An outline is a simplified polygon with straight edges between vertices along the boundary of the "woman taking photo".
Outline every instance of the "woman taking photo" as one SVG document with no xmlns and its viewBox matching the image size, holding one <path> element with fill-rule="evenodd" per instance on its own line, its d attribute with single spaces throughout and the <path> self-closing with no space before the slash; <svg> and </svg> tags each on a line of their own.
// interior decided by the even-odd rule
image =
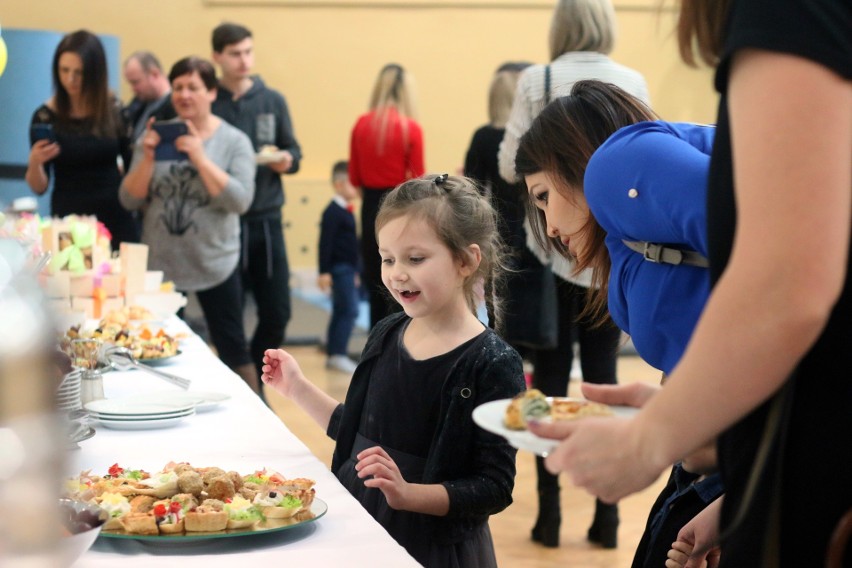
<svg viewBox="0 0 852 568">
<path fill-rule="evenodd" d="M 107 64 L 103 47 L 98 37 L 84 29 L 65 35 L 56 48 L 52 65 L 54 95 L 36 110 L 32 119 L 32 125 L 44 125 L 45 138 L 35 139 L 31 131 L 31 149 L 25 178 L 30 188 L 37 194 L 46 193 L 52 174 L 55 185 L 51 197 L 51 214 L 60 217 L 72 214 L 93 215 L 106 226 L 112 235 L 111 247 L 117 251 L 120 242 L 139 242 L 139 228 L 134 216 L 119 205 L 118 192 L 122 174 L 117 162 L 120 156 L 126 169 L 130 159 L 129 142 L 121 119 L 119 102 L 109 91 L 107 85 Z"/>
<path fill-rule="evenodd" d="M 254 152 L 248 136 L 211 113 L 211 105 L 216 95 L 216 76 L 211 62 L 195 57 L 187 57 L 174 64 L 169 75 L 172 88 L 172 102 L 179 118 L 169 124 L 186 124 L 187 133 L 176 138 L 173 149 L 184 155 L 183 159 L 156 160 L 155 152 L 161 141 L 152 119 L 136 148 L 131 169 L 123 181 L 120 193 L 121 203 L 129 209 L 144 210 L 142 241 L 149 246 L 149 269 L 163 271 L 165 279 L 173 281 L 179 291 L 196 293 L 219 358 L 238 374 L 255 392 L 259 392 L 259 380 L 246 343 L 242 313 L 242 291 L 239 274 L 240 236 L 239 216 L 247 210 L 253 199 L 255 169 Z"/>
<path fill-rule="evenodd" d="M 384 196 L 400 183 L 424 174 L 423 142 L 422 129 L 416 121 L 411 76 L 399 64 L 388 64 L 381 71 L 373 88 L 369 112 L 359 117 L 352 131 L 350 147 L 349 172 L 351 185 L 361 189 L 361 242 L 364 284 L 369 292 L 371 327 L 390 313 L 400 308 L 389 297 L 381 280 L 381 261 L 375 235 L 375 219 Z"/>
</svg>

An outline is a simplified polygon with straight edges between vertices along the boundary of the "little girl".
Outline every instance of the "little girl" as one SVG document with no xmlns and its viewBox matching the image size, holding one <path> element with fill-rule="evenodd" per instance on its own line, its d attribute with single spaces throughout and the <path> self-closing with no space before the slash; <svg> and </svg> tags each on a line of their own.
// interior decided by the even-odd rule
<svg viewBox="0 0 852 568">
<path fill-rule="evenodd" d="M 293 356 L 282 350 L 268 350 L 264 356 L 263 381 L 300 405 L 337 442 L 331 468 L 340 481 L 415 559 L 427 567 L 497 566 L 487 518 L 510 505 L 515 473 L 515 450 L 502 439 L 474 426 L 471 416 L 474 409 L 485 402 L 514 396 L 524 388 L 522 364 L 519 354 L 475 317 L 475 284 L 498 274 L 503 267 L 494 210 L 468 179 L 444 175 L 407 181 L 386 195 L 375 223 L 384 286 L 404 310 L 382 319 L 371 332 L 343 405 L 319 389 L 304 376 Z"/>
</svg>

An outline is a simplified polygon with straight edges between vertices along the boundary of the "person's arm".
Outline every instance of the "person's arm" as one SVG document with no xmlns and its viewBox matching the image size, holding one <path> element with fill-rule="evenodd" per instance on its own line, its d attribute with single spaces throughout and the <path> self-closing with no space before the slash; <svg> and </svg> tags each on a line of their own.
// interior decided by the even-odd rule
<svg viewBox="0 0 852 568">
<path fill-rule="evenodd" d="M 204 150 L 200 137 L 191 136 L 195 128 L 190 124 L 190 135 L 178 137 L 176 145 L 180 150 L 182 139 L 193 139 L 192 144 L 198 144 L 200 148 L 184 150 L 198 170 L 201 179 L 211 198 L 211 205 L 224 210 L 242 214 L 248 210 L 254 196 L 256 167 L 253 148 L 249 139 L 244 133 L 224 123 L 218 129 L 228 128 L 228 131 L 217 131 L 213 136 L 227 136 L 224 152 L 220 155 L 208 155 Z M 194 157 L 192 151 L 197 152 Z"/>
<path fill-rule="evenodd" d="M 575 482 L 611 502 L 649 485 L 664 468 L 725 430 L 775 393 L 821 333 L 842 290 L 849 248 L 852 175 L 848 164 L 852 146 L 852 84 L 812 61 L 784 54 L 747 50 L 735 56 L 728 88 L 738 220 L 730 262 L 711 295 L 682 360 L 660 393 L 652 398 L 634 420 L 588 420 L 558 428 L 532 428 L 540 434 L 567 438 L 547 460 L 552 471 L 568 470 Z"/>
<path fill-rule="evenodd" d="M 159 134 L 151 126 L 155 119 L 150 117 L 145 131 L 137 142 L 132 160 L 129 166 L 129 171 L 123 178 L 119 192 L 119 199 L 124 207 L 130 209 L 138 207 L 141 202 L 147 198 L 150 184 L 155 168 L 155 162 L 154 151 L 160 140 Z"/>
<path fill-rule="evenodd" d="M 45 140 L 39 140 L 32 145 L 28 161 L 27 169 L 25 175 L 25 179 L 29 187 L 37 194 L 41 195 L 47 190 L 49 183 L 49 177 L 45 168 L 45 164 L 56 157 L 61 152 L 58 143 Z"/>
<path fill-rule="evenodd" d="M 295 137 L 292 121 L 289 113 L 288 106 L 284 97 L 278 93 L 279 99 L 277 102 L 279 108 L 276 114 L 277 131 L 276 134 L 276 146 L 285 153 L 285 157 L 281 160 L 267 165 L 277 173 L 290 174 L 298 172 L 302 155 L 301 148 Z"/>
<path fill-rule="evenodd" d="M 320 389 L 305 377 L 294 357 L 286 351 L 279 349 L 270 349 L 264 353 L 261 379 L 266 384 L 284 396 L 291 399 L 307 413 L 323 430 L 327 430 L 333 412 L 340 403 Z"/>
<path fill-rule="evenodd" d="M 418 123 L 413 120 L 409 120 L 409 146 L 407 158 L 408 163 L 406 168 L 412 179 L 424 175 L 425 171 L 423 136 L 422 129 Z"/>
<path fill-rule="evenodd" d="M 363 188 L 363 184 L 360 173 L 360 158 L 358 150 L 359 141 L 356 138 L 356 134 L 360 120 L 359 120 L 353 128 L 350 137 L 350 150 L 348 164 L 348 174 L 350 183 L 361 192 Z"/>
<path fill-rule="evenodd" d="M 519 144 L 519 140 L 531 125 L 534 117 L 525 87 L 525 78 L 528 74 L 524 73 L 519 80 L 509 118 L 507 122 L 503 139 L 500 145 L 498 156 L 499 173 L 502 178 L 510 183 L 517 183 L 519 179 L 515 171 L 515 159 Z"/>
</svg>

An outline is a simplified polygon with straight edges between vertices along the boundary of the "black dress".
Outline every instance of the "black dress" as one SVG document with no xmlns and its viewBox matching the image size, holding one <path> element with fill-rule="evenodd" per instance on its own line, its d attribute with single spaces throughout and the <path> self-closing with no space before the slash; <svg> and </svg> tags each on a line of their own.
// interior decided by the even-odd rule
<svg viewBox="0 0 852 568">
<path fill-rule="evenodd" d="M 747 512 L 744 522 L 731 526 L 745 499 L 746 487 L 755 468 L 755 458 L 767 419 L 770 403 L 765 403 L 722 434 L 719 444 L 719 461 L 726 491 L 720 526 L 731 535 L 722 541 L 721 567 L 765 566 L 775 554 L 783 567 L 824 566 L 829 537 L 841 516 L 852 507 L 852 461 L 849 454 L 852 447 L 852 283 L 852 248 L 847 263 L 845 285 L 824 330 L 787 382 L 772 448 L 753 497 L 744 506 Z M 727 82 L 731 56 L 744 49 L 755 48 L 796 55 L 815 61 L 849 81 L 852 75 L 852 4 L 847 0 L 736 0 L 731 5 L 723 56 L 716 78 L 716 87 L 722 95 L 708 186 L 708 228 L 711 275 L 715 283 L 726 267 L 732 247 L 736 220 L 736 210 L 730 128 L 727 106 Z M 845 566 L 852 566 L 852 546 L 847 546 Z M 812 159 L 805 149 L 800 159 Z M 812 186 L 815 196 L 821 188 Z"/>
<path fill-rule="evenodd" d="M 54 187 L 51 199 L 51 214 L 60 217 L 72 214 L 93 215 L 106 226 L 112 236 L 111 247 L 117 251 L 120 242 L 140 242 L 140 229 L 135 215 L 123 208 L 118 201 L 118 192 L 122 177 L 116 160 L 119 156 L 123 159 L 125 170 L 129 168 L 131 156 L 127 136 L 103 137 L 93 135 L 91 119 L 73 119 L 67 124 L 59 123 L 56 113 L 43 104 L 34 113 L 32 123 L 52 123 L 61 150 L 58 156 L 45 165 L 48 172 L 52 171 Z M 124 128 L 118 128 L 118 132 L 124 132 Z M 116 120 L 120 119 L 116 109 Z"/>
<path fill-rule="evenodd" d="M 437 431 L 444 378 L 475 338 L 442 355 L 424 360 L 413 360 L 401 341 L 407 326 L 400 326 L 396 332 L 388 334 L 382 354 L 378 358 L 368 386 L 366 401 L 357 437 L 349 459 L 343 463 L 338 474 L 340 481 L 399 544 L 424 566 L 438 568 L 497 567 L 489 528 L 486 522 L 471 537 L 456 543 L 442 543 L 433 536 L 434 527 L 441 517 L 391 509 L 380 490 L 366 487 L 355 471 L 356 455 L 367 448 L 380 445 L 396 463 L 408 483 L 421 483 L 429 451 Z"/>
</svg>

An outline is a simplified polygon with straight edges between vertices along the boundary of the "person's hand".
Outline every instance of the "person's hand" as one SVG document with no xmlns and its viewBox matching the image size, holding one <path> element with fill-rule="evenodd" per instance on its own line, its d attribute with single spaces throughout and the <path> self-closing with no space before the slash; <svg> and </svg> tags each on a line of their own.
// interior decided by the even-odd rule
<svg viewBox="0 0 852 568">
<path fill-rule="evenodd" d="M 143 156 L 146 161 L 153 161 L 155 158 L 155 150 L 160 142 L 160 137 L 158 133 L 152 126 L 155 121 L 155 117 L 151 117 L 147 122 L 146 129 L 139 142 L 142 146 L 143 150 Z"/>
<path fill-rule="evenodd" d="M 331 289 L 332 285 L 332 277 L 330 273 L 323 273 L 318 275 L 317 284 L 321 291 L 327 292 Z"/>
<path fill-rule="evenodd" d="M 605 502 L 614 503 L 626 496 L 645 488 L 655 481 L 668 464 L 656 464 L 651 461 L 650 454 L 644 451 L 650 445 L 643 443 L 642 434 L 636 426 L 635 419 L 588 417 L 570 421 L 545 422 L 531 421 L 527 428 L 535 435 L 546 438 L 564 440 L 546 457 L 545 466 L 552 473 L 566 472 L 574 484 L 585 489 Z"/>
<path fill-rule="evenodd" d="M 582 382 L 581 387 L 582 393 L 587 400 L 610 405 L 621 405 L 641 408 L 660 390 L 660 386 L 637 382 L 626 384 L 611 385 Z"/>
<path fill-rule="evenodd" d="M 390 507 L 399 510 L 405 510 L 407 492 L 410 486 L 402 476 L 397 465 L 389 455 L 379 446 L 374 446 L 359 453 L 356 457 L 358 461 L 355 466 L 359 478 L 365 479 L 364 483 L 365 487 L 377 488 L 382 491 Z"/>
<path fill-rule="evenodd" d="M 301 370 L 294 357 L 286 351 L 279 349 L 269 349 L 264 353 L 261 379 L 266 384 L 273 388 L 285 397 L 291 397 L 294 386 L 299 380 L 305 380 Z"/>
<path fill-rule="evenodd" d="M 43 139 L 35 142 L 31 148 L 29 159 L 29 163 L 34 166 L 39 167 L 43 166 L 44 164 L 59 155 L 61 149 L 58 143 Z"/>
<path fill-rule="evenodd" d="M 198 166 L 199 162 L 203 160 L 206 155 L 203 146 L 203 141 L 195 125 L 190 121 L 186 121 L 188 129 L 188 133 L 178 137 L 175 141 L 175 146 L 177 150 L 186 154 L 194 165 Z"/>
<path fill-rule="evenodd" d="M 282 158 L 278 161 L 267 164 L 267 168 L 268 167 L 277 173 L 284 173 L 288 171 L 291 167 L 293 163 L 293 157 L 291 153 L 286 150 L 281 150 Z"/>
<path fill-rule="evenodd" d="M 685 525 L 679 532 L 676 540 L 668 553 L 668 559 L 665 564 L 666 568 L 717 568 L 720 562 L 719 533 L 719 521 L 723 498 L 719 498 L 709 505 Z"/>
</svg>

